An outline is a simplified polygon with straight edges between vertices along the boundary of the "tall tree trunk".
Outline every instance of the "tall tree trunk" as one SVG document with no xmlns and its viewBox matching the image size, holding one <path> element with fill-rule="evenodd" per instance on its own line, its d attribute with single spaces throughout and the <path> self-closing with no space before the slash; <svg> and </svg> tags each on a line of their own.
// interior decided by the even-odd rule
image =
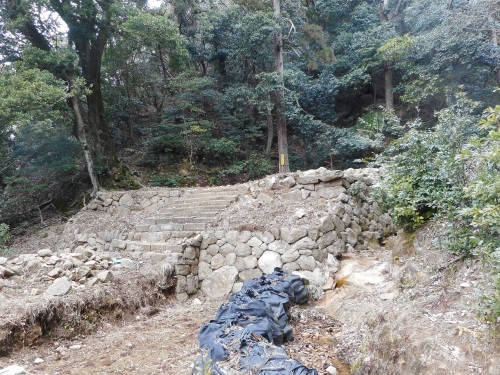
<svg viewBox="0 0 500 375">
<path fill-rule="evenodd" d="M 496 49 L 499 45 L 499 38 L 496 30 L 494 26 L 495 26 L 495 24 L 493 20 L 492 24 L 491 37 L 492 42 Z M 498 85 L 500 85 L 500 67 L 498 66 L 497 65 L 495 69 L 496 71 L 496 80 Z"/>
<path fill-rule="evenodd" d="M 268 100 L 270 105 L 268 110 L 267 113 L 267 117 L 268 131 L 266 148 L 265 152 L 267 156 L 270 156 L 271 152 L 273 138 L 274 136 L 274 132 L 273 119 L 271 107 L 271 98 L 272 97 L 268 96 Z"/>
<path fill-rule="evenodd" d="M 282 48 L 283 44 L 281 32 L 278 32 L 274 38 L 274 43 L 275 47 L 274 51 L 275 63 L 275 69 L 278 74 L 281 87 L 276 93 L 276 109 L 277 131 L 277 135 L 279 159 L 279 173 L 289 173 L 289 167 L 288 152 L 287 135 L 286 122 L 282 113 L 282 104 L 284 96 L 283 81 L 283 57 Z M 273 0 L 274 15 L 280 16 L 280 0 Z"/>
<path fill-rule="evenodd" d="M 392 111 L 394 108 L 393 81 L 393 73 L 394 71 L 393 66 L 393 62 L 391 61 L 387 61 L 385 67 L 385 106 L 387 111 Z"/>
<path fill-rule="evenodd" d="M 393 79 L 394 65 L 393 61 L 385 61 L 384 74 L 384 89 L 385 103 L 385 107 L 387 111 L 392 111 L 394 108 L 393 83 Z M 389 4 L 389 0 L 384 0 L 379 6 L 379 12 L 380 20 L 382 24 L 388 22 L 389 18 L 387 12 L 387 8 Z M 397 8 L 400 8 L 399 4 Z"/>
</svg>

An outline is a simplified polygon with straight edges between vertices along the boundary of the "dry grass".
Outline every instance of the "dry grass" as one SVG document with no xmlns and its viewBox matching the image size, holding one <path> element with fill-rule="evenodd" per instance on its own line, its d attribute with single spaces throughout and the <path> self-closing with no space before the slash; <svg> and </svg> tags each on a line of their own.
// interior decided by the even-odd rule
<svg viewBox="0 0 500 375">
<path fill-rule="evenodd" d="M 136 311 L 141 308 L 155 305 L 165 300 L 165 296 L 157 287 L 158 282 L 164 280 L 162 272 L 152 267 L 145 267 L 140 269 L 120 274 L 110 284 L 101 284 L 97 287 L 87 287 L 63 297 L 49 297 L 45 295 L 33 296 L 31 303 L 22 295 L 17 301 L 12 300 L 0 307 L 0 310 L 7 312 L 0 319 L 0 355 L 22 347 L 37 345 L 46 338 L 56 339 L 62 337 L 66 338 L 93 331 L 97 325 L 104 317 L 108 318 L 119 319 Z"/>
</svg>

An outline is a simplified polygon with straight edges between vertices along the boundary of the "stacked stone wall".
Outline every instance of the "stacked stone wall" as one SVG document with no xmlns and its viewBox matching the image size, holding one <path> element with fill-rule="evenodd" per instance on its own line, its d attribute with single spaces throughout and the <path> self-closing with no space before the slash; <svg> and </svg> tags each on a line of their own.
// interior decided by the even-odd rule
<svg viewBox="0 0 500 375">
<path fill-rule="evenodd" d="M 108 212 L 111 214 L 119 212 L 121 210 L 126 209 L 140 211 L 140 210 L 153 211 L 165 207 L 172 203 L 173 199 L 179 198 L 181 195 L 181 189 L 165 189 L 159 188 L 156 190 L 120 191 L 98 191 L 96 197 L 87 207 L 87 209 Z"/>
<path fill-rule="evenodd" d="M 198 275 L 202 292 L 206 295 L 217 296 L 238 291 L 244 281 L 257 277 L 264 273 L 271 273 L 275 267 L 281 267 L 287 272 L 304 271 L 320 275 L 326 284 L 331 284 L 338 265 L 338 259 L 343 253 L 377 247 L 387 237 L 395 234 L 396 230 L 388 213 L 382 213 L 377 203 L 369 200 L 370 189 L 376 182 L 376 170 L 368 170 L 330 171 L 322 169 L 285 177 L 273 176 L 261 182 L 268 189 L 287 189 L 283 194 L 294 199 L 305 200 L 322 199 L 325 210 L 317 213 L 320 217 L 318 225 L 307 228 L 271 228 L 265 231 L 208 231 L 203 233 L 203 239 L 200 245 L 200 256 L 198 268 Z"/>
<path fill-rule="evenodd" d="M 316 170 L 294 173 L 283 176 L 274 175 L 261 180 L 240 185 L 235 189 L 240 203 L 271 199 L 281 199 L 293 207 L 294 202 L 313 203 L 318 207 L 313 225 L 275 225 L 265 230 L 237 230 L 233 227 L 225 228 L 216 225 L 213 230 L 182 232 L 189 233 L 183 241 L 167 242 L 183 224 L 163 223 L 159 224 L 157 220 L 149 218 L 162 207 L 167 207 L 184 196 L 187 189 L 174 189 L 142 190 L 131 192 L 100 192 L 95 200 L 89 204 L 88 209 L 108 212 L 111 217 L 122 211 L 135 210 L 153 211 L 144 217 L 142 223 L 119 230 L 105 230 L 95 233 L 79 233 L 77 227 L 67 226 L 65 236 L 68 248 L 114 251 L 152 251 L 172 253 L 178 280 L 176 293 L 183 298 L 197 293 L 199 289 L 205 294 L 216 298 L 238 290 L 245 281 L 273 271 L 274 267 L 281 267 L 288 272 L 298 271 L 320 274 L 325 281 L 332 280 L 337 269 L 338 260 L 344 253 L 376 247 L 387 237 L 395 234 L 396 230 L 389 215 L 381 211 L 377 203 L 369 199 L 372 187 L 377 183 L 378 171 L 373 169 L 334 171 L 321 168 Z"/>
</svg>

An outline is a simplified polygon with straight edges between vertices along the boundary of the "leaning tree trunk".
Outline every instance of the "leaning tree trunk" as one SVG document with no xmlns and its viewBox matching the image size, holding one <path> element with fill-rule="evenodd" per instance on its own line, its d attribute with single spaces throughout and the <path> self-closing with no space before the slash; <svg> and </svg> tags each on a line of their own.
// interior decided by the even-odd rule
<svg viewBox="0 0 500 375">
<path fill-rule="evenodd" d="M 109 127 L 104 117 L 104 104 L 101 86 L 101 68 L 102 56 L 104 52 L 107 39 L 105 29 L 101 29 L 96 37 L 90 39 L 80 35 L 75 32 L 71 32 L 72 36 L 82 69 L 82 74 L 89 90 L 86 95 L 87 107 L 87 115 L 89 134 L 93 144 L 90 145 L 96 159 L 105 164 L 108 168 L 112 166 L 116 163 L 116 151 Z"/>
<path fill-rule="evenodd" d="M 281 32 L 277 32 L 274 38 L 274 45 L 275 69 L 278 74 L 281 87 L 276 91 L 276 107 L 277 135 L 279 159 L 279 173 L 286 173 L 290 171 L 289 167 L 288 152 L 287 135 L 286 122 L 283 116 L 282 109 L 282 105 L 284 96 L 283 81 L 283 55 L 282 48 L 283 44 Z M 278 16 L 280 16 L 280 0 L 273 0 L 273 5 L 274 13 Z"/>
<path fill-rule="evenodd" d="M 116 154 L 110 131 L 104 118 L 104 107 L 101 89 L 101 63 L 108 36 L 111 31 L 111 20 L 113 0 L 108 0 L 100 2 L 88 1 L 72 2 L 65 0 L 49 0 L 47 4 L 64 20 L 68 28 L 68 39 L 70 46 L 74 44 L 85 81 L 89 90 L 86 96 L 87 111 L 83 113 L 83 105 L 78 105 L 79 113 L 75 113 L 75 118 L 87 125 L 85 139 L 80 139 L 81 132 L 77 131 L 77 136 L 82 143 L 87 144 L 92 154 L 94 163 L 98 160 L 103 163 L 110 169 L 116 162 Z M 4 0 L 6 15 L 14 27 L 25 36 L 32 46 L 44 51 L 53 51 L 52 43 L 43 35 L 41 26 L 35 23 L 30 6 L 30 2 L 22 0 Z M 71 84 L 72 73 L 67 77 L 64 71 L 72 72 L 74 68 L 71 63 L 63 68 L 59 66 L 52 69 L 52 73 L 58 78 L 67 79 Z M 75 110 L 74 100 L 70 100 L 70 107 Z"/>
<path fill-rule="evenodd" d="M 99 185 L 97 176 L 94 170 L 94 165 L 92 153 L 87 140 L 85 128 L 85 123 L 83 119 L 82 112 L 82 106 L 77 92 L 70 100 L 75 114 L 75 119 L 77 130 L 78 138 L 83 146 L 83 150 L 88 172 L 90 177 L 93 188 L 93 194 L 99 190 Z"/>
</svg>

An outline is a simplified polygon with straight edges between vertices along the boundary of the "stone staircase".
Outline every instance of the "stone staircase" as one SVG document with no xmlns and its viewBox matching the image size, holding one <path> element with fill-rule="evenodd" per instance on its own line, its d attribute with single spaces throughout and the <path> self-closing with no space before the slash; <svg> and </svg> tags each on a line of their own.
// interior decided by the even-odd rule
<svg viewBox="0 0 500 375">
<path fill-rule="evenodd" d="M 208 222 L 238 199 L 239 195 L 237 186 L 185 189 L 179 197 L 170 198 L 169 204 L 162 208 L 159 213 L 152 217 L 144 219 L 142 223 L 136 225 L 133 237 L 126 240 L 114 239 L 111 244 L 112 250 L 166 252 L 179 252 L 183 249 L 179 243 L 181 239 L 193 236 L 205 230 Z"/>
</svg>

